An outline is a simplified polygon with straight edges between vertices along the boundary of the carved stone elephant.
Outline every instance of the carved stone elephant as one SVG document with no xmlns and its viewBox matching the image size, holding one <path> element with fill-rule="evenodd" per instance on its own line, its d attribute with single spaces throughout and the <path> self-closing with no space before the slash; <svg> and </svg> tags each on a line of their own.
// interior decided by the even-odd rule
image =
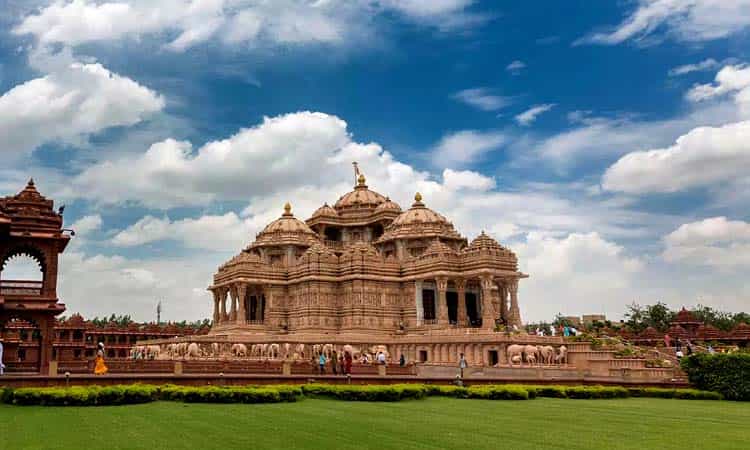
<svg viewBox="0 0 750 450">
<path fill-rule="evenodd" d="M 231 354 L 236 357 L 246 357 L 247 355 L 247 348 L 245 344 L 237 343 L 232 345 L 231 350 Z"/>
<path fill-rule="evenodd" d="M 545 364 L 550 364 L 554 363 L 555 357 L 555 351 L 554 347 L 548 345 L 539 347 L 540 361 Z"/>
<path fill-rule="evenodd" d="M 289 343 L 284 343 L 281 348 L 282 348 L 282 358 L 284 359 L 288 359 L 292 357 L 292 345 Z"/>
<path fill-rule="evenodd" d="M 198 344 L 196 343 L 190 343 L 187 348 L 186 357 L 187 358 L 197 358 L 201 356 L 200 348 Z"/>
<path fill-rule="evenodd" d="M 560 363 L 561 364 L 567 364 L 567 347 L 563 345 L 558 348 L 558 352 L 556 356 L 556 362 Z"/>
<path fill-rule="evenodd" d="M 301 343 L 300 343 L 295 346 L 295 353 L 298 353 L 300 358 L 304 359 L 305 357 L 305 344 Z"/>
<path fill-rule="evenodd" d="M 509 365 L 513 365 L 517 361 L 520 365 L 523 359 L 524 345 L 511 344 L 506 349 L 506 354 Z"/>
<path fill-rule="evenodd" d="M 267 349 L 265 353 L 266 357 L 270 359 L 277 359 L 279 356 L 280 352 L 280 348 L 279 344 L 275 343 L 271 343 L 273 344 L 263 344 L 264 346 L 267 345 Z"/>
<path fill-rule="evenodd" d="M 538 355 L 539 351 L 538 347 L 534 345 L 525 345 L 523 352 L 526 361 L 530 364 L 536 363 L 538 359 Z"/>
</svg>

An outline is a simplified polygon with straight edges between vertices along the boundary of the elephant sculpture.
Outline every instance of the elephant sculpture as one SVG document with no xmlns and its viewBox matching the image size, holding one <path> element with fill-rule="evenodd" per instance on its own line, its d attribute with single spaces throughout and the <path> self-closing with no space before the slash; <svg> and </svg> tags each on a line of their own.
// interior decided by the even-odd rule
<svg viewBox="0 0 750 450">
<path fill-rule="evenodd" d="M 526 360 L 530 365 L 536 362 L 538 358 L 537 356 L 539 352 L 538 346 L 533 345 L 525 345 L 524 348 L 523 353 Z"/>
<path fill-rule="evenodd" d="M 187 358 L 197 358 L 201 356 L 200 346 L 196 343 L 190 343 L 187 348 L 186 357 Z"/>
<path fill-rule="evenodd" d="M 546 346 L 540 346 L 539 349 L 540 358 L 540 362 L 546 364 L 552 364 L 555 359 L 555 351 L 554 347 L 548 345 Z"/>
<path fill-rule="evenodd" d="M 282 358 L 285 359 L 289 359 L 292 355 L 292 345 L 289 343 L 284 343 L 281 348 L 282 350 Z"/>
<path fill-rule="evenodd" d="M 235 357 L 246 357 L 247 355 L 247 348 L 245 344 L 237 343 L 238 344 L 233 344 L 231 348 L 231 354 Z"/>
<path fill-rule="evenodd" d="M 506 347 L 506 354 L 509 365 L 513 365 L 517 361 L 520 365 L 523 360 L 523 353 L 525 348 L 523 345 L 513 344 Z"/>
<path fill-rule="evenodd" d="M 300 343 L 295 346 L 295 353 L 299 354 L 299 357 L 304 359 L 305 357 L 305 344 L 301 343 Z"/>
<path fill-rule="evenodd" d="M 556 362 L 562 364 L 567 364 L 567 347 L 563 345 L 558 348 L 558 352 L 556 356 Z"/>
<path fill-rule="evenodd" d="M 267 346 L 267 349 L 265 353 L 265 356 L 270 359 L 277 359 L 279 356 L 280 352 L 280 348 L 279 344 L 275 343 L 270 343 L 272 344 L 264 344 L 262 345 Z"/>
</svg>

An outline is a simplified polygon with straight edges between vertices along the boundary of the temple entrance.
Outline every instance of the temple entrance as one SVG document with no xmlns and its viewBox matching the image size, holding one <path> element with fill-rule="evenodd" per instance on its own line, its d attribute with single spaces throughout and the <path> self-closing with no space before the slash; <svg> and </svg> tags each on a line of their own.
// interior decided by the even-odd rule
<svg viewBox="0 0 750 450">
<path fill-rule="evenodd" d="M 488 355 L 488 361 L 490 366 L 494 366 L 498 364 L 499 362 L 499 358 L 498 351 L 496 350 L 489 350 Z"/>
<path fill-rule="evenodd" d="M 424 289 L 422 292 L 423 313 L 423 317 L 425 321 L 432 321 L 436 320 L 435 295 L 435 291 L 430 289 Z"/>
<path fill-rule="evenodd" d="M 425 350 L 420 350 L 419 353 L 419 362 L 427 362 L 428 360 L 428 352 Z"/>
<path fill-rule="evenodd" d="M 466 306 L 466 310 L 469 321 L 469 326 L 476 327 L 481 325 L 481 319 L 479 315 L 477 304 L 477 295 L 474 293 L 466 292 L 465 296 Z"/>
<path fill-rule="evenodd" d="M 265 299 L 263 295 L 257 296 L 254 295 L 249 297 L 247 301 L 246 308 L 246 320 L 251 321 L 262 321 L 264 317 L 264 311 Z"/>
<path fill-rule="evenodd" d="M 458 294 L 455 292 L 446 292 L 446 298 L 448 313 L 448 317 L 449 323 L 454 325 L 458 323 Z"/>
</svg>

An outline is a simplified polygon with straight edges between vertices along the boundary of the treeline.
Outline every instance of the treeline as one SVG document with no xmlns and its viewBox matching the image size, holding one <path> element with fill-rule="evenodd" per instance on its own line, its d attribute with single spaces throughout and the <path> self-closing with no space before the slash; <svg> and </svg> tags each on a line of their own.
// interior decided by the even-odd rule
<svg viewBox="0 0 750 450">
<path fill-rule="evenodd" d="M 126 327 L 135 322 L 130 315 L 121 315 L 113 314 L 108 317 L 107 316 L 99 317 L 98 316 L 88 320 L 97 327 L 104 327 L 109 324 L 113 323 L 120 327 Z M 160 326 L 172 325 L 180 329 L 199 329 L 205 327 L 209 327 L 212 325 L 212 321 L 208 319 L 201 320 L 193 321 L 167 322 L 163 322 L 159 324 Z M 58 319 L 63 322 L 67 319 L 64 315 Z"/>
<path fill-rule="evenodd" d="M 630 331 L 641 332 L 647 328 L 652 327 L 661 332 L 666 332 L 680 311 L 670 310 L 662 301 L 655 304 L 642 306 L 636 303 L 629 305 L 625 317 L 625 325 Z M 730 313 L 699 304 L 695 308 L 689 309 L 695 320 L 725 331 L 730 331 L 741 323 L 750 323 L 750 314 L 744 312 Z"/>
</svg>

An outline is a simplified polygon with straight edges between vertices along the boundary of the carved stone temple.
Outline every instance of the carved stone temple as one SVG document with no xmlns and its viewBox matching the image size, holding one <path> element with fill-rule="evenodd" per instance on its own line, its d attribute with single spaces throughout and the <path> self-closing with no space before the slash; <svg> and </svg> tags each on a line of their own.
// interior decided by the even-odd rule
<svg viewBox="0 0 750 450">
<path fill-rule="evenodd" d="M 219 268 L 209 289 L 213 294 L 213 327 L 207 338 L 223 338 L 239 342 L 303 342 L 374 343 L 399 346 L 411 344 L 411 357 L 418 359 L 416 344 L 459 341 L 490 343 L 503 334 L 494 332 L 499 324 L 511 329 L 522 328 L 518 296 L 519 280 L 528 276 L 518 271 L 516 254 L 484 233 L 469 241 L 457 231 L 447 218 L 427 207 L 418 192 L 410 208 L 403 210 L 396 202 L 368 188 L 364 175 L 359 175 L 353 190 L 339 198 L 332 207 L 325 203 L 304 222 L 294 216 L 291 205 L 286 204 L 280 217 L 266 226 L 251 244 Z M 421 357 L 438 352 L 431 360 L 440 359 L 439 350 L 432 345 Z M 482 349 L 477 347 L 476 356 L 481 359 Z"/>
</svg>

